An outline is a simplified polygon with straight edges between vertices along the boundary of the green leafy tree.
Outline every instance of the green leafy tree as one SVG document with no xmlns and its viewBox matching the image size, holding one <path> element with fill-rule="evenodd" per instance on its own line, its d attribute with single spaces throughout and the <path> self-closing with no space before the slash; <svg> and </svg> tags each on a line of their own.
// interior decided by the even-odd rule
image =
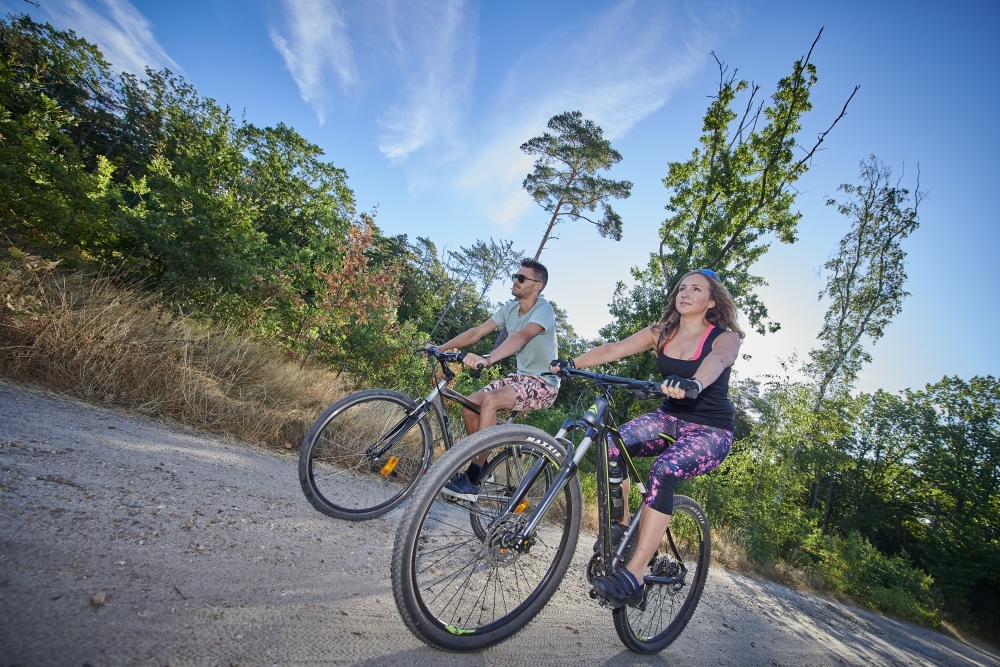
<svg viewBox="0 0 1000 667">
<path fill-rule="evenodd" d="M 839 492 L 835 500 L 833 525 L 837 532 L 845 535 L 855 530 L 868 539 L 884 554 L 894 555 L 904 552 L 915 553 L 918 546 L 917 536 L 923 533 L 916 495 L 921 482 L 912 465 L 921 448 L 921 442 L 914 438 L 910 426 L 915 414 L 911 403 L 902 397 L 879 390 L 873 394 L 861 394 L 858 398 L 860 408 L 843 449 L 849 460 L 841 470 L 838 481 Z"/>
<path fill-rule="evenodd" d="M 603 237 L 621 240 L 623 219 L 607 203 L 611 198 L 624 199 L 631 195 L 632 182 L 626 181 L 613 181 L 597 173 L 601 170 L 608 170 L 623 159 L 620 154 L 603 135 L 603 130 L 591 120 L 585 119 L 580 111 L 572 111 L 553 116 L 548 123 L 548 128 L 553 131 L 531 139 L 520 147 L 528 155 L 538 156 L 533 171 L 523 180 L 523 186 L 532 198 L 551 216 L 534 259 L 538 259 L 552 235 L 555 226 L 567 219 L 575 221 L 582 219 L 595 225 L 599 234 Z M 602 217 L 592 215 L 599 207 L 602 212 Z"/>
<path fill-rule="evenodd" d="M 492 313 L 481 301 L 473 283 L 456 278 L 439 259 L 437 248 L 431 240 L 424 237 L 418 237 L 411 243 L 405 235 L 380 239 L 379 263 L 402 261 L 400 276 L 401 294 L 397 314 L 400 322 L 413 324 L 422 343 L 430 340 L 432 332 L 440 340 L 448 340 L 464 330 L 463 323 L 485 321 Z M 488 343 L 483 342 L 474 349 L 483 353 L 489 350 Z M 449 307 L 449 315 L 438 323 L 441 313 Z"/>
<path fill-rule="evenodd" d="M 810 360 L 804 369 L 816 382 L 813 410 L 818 416 L 817 423 L 827 428 L 811 432 L 801 458 L 815 472 L 811 509 L 818 507 L 820 488 L 825 478 L 826 492 L 821 528 L 825 529 L 833 506 L 833 495 L 839 480 L 855 459 L 844 448 L 850 441 L 843 439 L 844 407 L 854 403 L 849 393 L 863 364 L 872 360 L 862 344 L 864 338 L 877 342 L 894 316 L 901 312 L 903 299 L 909 294 L 904 290 L 906 254 L 901 243 L 919 226 L 918 210 L 923 194 L 919 189 L 919 172 L 916 190 L 912 193 L 892 180 L 891 170 L 873 155 L 861 163 L 861 184 L 843 185 L 838 189 L 850 197 L 842 204 L 830 198 L 827 205 L 836 205 L 841 213 L 851 219 L 851 229 L 840 241 L 837 254 L 826 263 L 827 283 L 819 298 L 830 297 L 830 304 L 818 336 L 820 347 L 811 351 Z M 842 435 L 831 438 L 832 431 Z"/>
<path fill-rule="evenodd" d="M 490 238 L 489 243 L 478 239 L 470 248 L 460 247 L 459 252 L 449 251 L 451 262 L 450 268 L 453 274 L 461 276 L 461 280 L 448 303 L 441 313 L 431 332 L 432 337 L 467 285 L 476 284 L 480 285 L 480 291 L 472 311 L 462 321 L 463 327 L 469 326 L 474 311 L 478 309 L 489 289 L 499 280 L 504 279 L 523 257 L 523 252 L 513 250 L 513 241 L 501 240 L 499 243 Z"/>
<path fill-rule="evenodd" d="M 112 178 L 114 167 L 102 155 L 89 162 L 74 139 L 82 120 L 75 114 L 102 95 L 109 78 L 108 66 L 96 48 L 73 34 L 32 22 L 28 17 L 8 17 L 0 22 L 0 209 L 0 228 L 8 241 L 34 253 L 66 260 L 72 266 L 115 243 L 115 230 L 105 220 L 115 212 L 118 193 Z"/>
<path fill-rule="evenodd" d="M 779 325 L 768 321 L 768 310 L 754 291 L 765 282 L 750 269 L 766 253 L 774 238 L 784 243 L 794 243 L 801 214 L 792 210 L 795 196 L 793 185 L 808 169 L 812 158 L 832 128 L 844 116 L 853 92 L 837 118 L 799 158 L 795 154 L 802 116 L 812 108 L 811 90 L 817 81 L 816 67 L 810 60 L 819 35 L 806 55 L 794 62 L 791 74 L 780 80 L 768 106 L 757 100 L 760 86 L 739 78 L 717 59 L 719 70 L 718 88 L 705 115 L 700 145 L 686 162 L 671 162 L 663 184 L 672 193 L 666 209 L 672 213 L 662 225 L 657 267 L 651 266 L 650 271 L 665 284 L 667 293 L 678 278 L 691 269 L 708 268 L 722 275 L 739 308 L 747 315 L 754 329 L 776 331 Z M 742 113 L 733 108 L 740 93 L 749 92 Z"/>
<path fill-rule="evenodd" d="M 916 188 L 912 193 L 891 180 L 892 170 L 874 156 L 870 157 L 861 163 L 861 183 L 857 185 L 843 184 L 838 189 L 850 198 L 843 203 L 829 198 L 827 205 L 836 206 L 839 212 L 851 219 L 851 230 L 841 239 L 837 254 L 824 265 L 828 275 L 827 285 L 818 297 L 829 297 L 831 301 L 818 337 L 822 345 L 810 353 L 811 361 L 805 368 L 818 382 L 816 410 L 832 385 L 852 386 L 863 364 L 872 361 L 861 342 L 866 338 L 875 344 L 894 316 L 902 311 L 902 302 L 909 293 L 904 290 L 906 254 L 900 243 L 919 227 L 918 207 L 924 195 L 919 188 L 919 169 Z"/>
<path fill-rule="evenodd" d="M 923 529 L 917 554 L 922 565 L 934 578 L 938 589 L 944 597 L 964 606 L 975 600 L 981 603 L 972 608 L 973 613 L 994 623 L 993 632 L 1000 630 L 995 603 L 1000 600 L 1000 442 L 1000 382 L 991 375 L 966 381 L 953 377 L 947 377 L 921 391 L 906 394 L 916 413 L 910 436 L 921 444 L 912 464 L 919 481 L 916 486 L 919 521 Z"/>
</svg>

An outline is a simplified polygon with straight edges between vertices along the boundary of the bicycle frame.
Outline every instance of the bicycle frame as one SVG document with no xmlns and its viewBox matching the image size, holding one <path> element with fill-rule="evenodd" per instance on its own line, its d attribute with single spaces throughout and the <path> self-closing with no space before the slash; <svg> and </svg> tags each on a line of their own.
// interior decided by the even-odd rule
<svg viewBox="0 0 1000 667">
<path fill-rule="evenodd" d="M 480 407 L 461 394 L 447 386 L 455 378 L 455 374 L 443 359 L 436 357 L 442 366 L 444 375 L 427 396 L 421 399 L 413 410 L 402 420 L 395 425 L 379 440 L 366 449 L 366 455 L 374 459 L 378 459 L 394 446 L 403 435 L 433 408 L 439 421 L 446 451 L 451 448 L 454 443 L 451 432 L 450 423 L 443 405 L 443 399 L 447 398 L 478 414 L 480 413 Z"/>
<path fill-rule="evenodd" d="M 608 457 L 607 434 L 611 433 L 624 457 L 627 471 L 640 493 L 645 496 L 646 490 L 617 430 L 609 411 L 610 403 L 607 395 L 601 395 L 580 420 L 566 420 L 555 437 L 567 449 L 567 456 L 545 494 L 518 533 L 504 539 L 504 546 L 525 553 L 534 543 L 533 534 L 569 480 L 577 474 L 580 463 L 593 443 L 597 440 L 597 484 L 600 552 L 609 573 L 624 563 L 624 554 L 631 538 L 638 529 L 640 517 L 644 507 L 642 504 L 632 517 L 625 535 L 615 550 L 612 545 L 608 473 Z M 528 490 L 537 480 L 548 460 L 540 457 L 507 502 L 502 515 L 508 514 L 524 500 Z M 679 575 L 671 577 L 644 576 L 644 583 L 659 584 L 674 584 L 684 581 L 686 569 L 668 528 L 666 533 L 671 550 L 680 566 Z M 566 437 L 572 430 L 583 430 L 585 437 L 576 449 Z"/>
</svg>

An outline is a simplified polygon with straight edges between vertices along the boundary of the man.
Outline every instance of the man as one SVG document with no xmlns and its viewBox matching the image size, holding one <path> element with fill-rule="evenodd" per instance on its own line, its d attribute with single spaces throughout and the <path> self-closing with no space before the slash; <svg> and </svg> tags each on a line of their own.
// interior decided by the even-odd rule
<svg viewBox="0 0 1000 667">
<path fill-rule="evenodd" d="M 513 284 L 511 290 L 514 299 L 506 303 L 489 319 L 479 326 L 466 331 L 440 346 L 444 350 L 458 349 L 475 343 L 499 327 L 506 327 L 508 336 L 495 350 L 485 357 L 470 353 L 465 356 L 463 364 L 472 369 L 488 366 L 514 354 L 517 361 L 517 372 L 495 381 L 468 397 L 481 408 L 479 414 L 463 407 L 463 417 L 468 435 L 497 424 L 497 411 L 504 410 L 527 411 L 548 408 L 556 400 L 559 386 L 558 377 L 540 375 L 548 371 L 550 360 L 558 358 L 554 308 L 539 295 L 546 285 L 548 277 L 547 268 L 533 259 L 523 259 L 520 271 L 512 276 Z M 474 459 L 465 473 L 459 473 L 445 487 L 443 492 L 455 498 L 477 502 L 482 469 L 487 457 L 483 455 Z"/>
</svg>

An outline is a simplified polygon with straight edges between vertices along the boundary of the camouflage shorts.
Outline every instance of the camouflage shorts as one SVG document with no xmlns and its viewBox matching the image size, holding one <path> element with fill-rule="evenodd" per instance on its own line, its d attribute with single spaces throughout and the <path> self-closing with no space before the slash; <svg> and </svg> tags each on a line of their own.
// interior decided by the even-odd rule
<svg viewBox="0 0 1000 667">
<path fill-rule="evenodd" d="M 529 375 L 512 374 L 492 382 L 481 390 L 487 392 L 510 386 L 515 390 L 517 397 L 516 402 L 512 409 L 516 411 L 523 412 L 548 408 L 554 403 L 558 394 L 558 388 L 549 384 L 537 376 Z"/>
</svg>

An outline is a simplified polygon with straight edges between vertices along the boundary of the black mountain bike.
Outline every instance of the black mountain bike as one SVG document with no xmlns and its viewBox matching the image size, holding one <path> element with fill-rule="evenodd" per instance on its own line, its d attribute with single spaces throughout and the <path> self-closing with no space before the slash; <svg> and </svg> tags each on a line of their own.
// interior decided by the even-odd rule
<svg viewBox="0 0 1000 667">
<path fill-rule="evenodd" d="M 327 408 L 316 420 L 304 438 L 299 457 L 299 479 L 306 498 L 317 510 L 332 517 L 354 521 L 369 520 L 386 514 L 405 501 L 429 466 L 434 445 L 434 439 L 429 414 L 433 411 L 438 419 L 445 449 L 450 449 L 454 444 L 449 422 L 442 399 L 452 400 L 477 413 L 480 408 L 447 385 L 456 377 L 448 364 L 461 362 L 466 357 L 463 353 L 443 352 L 431 347 L 417 350 L 435 358 L 441 365 L 443 376 L 429 394 L 418 402 L 401 392 L 384 389 L 366 390 L 350 394 Z"/>
<path fill-rule="evenodd" d="M 410 630 L 428 645 L 451 651 L 476 651 L 497 644 L 523 628 L 550 600 L 570 565 L 580 530 L 583 505 L 577 466 L 590 447 L 596 444 L 599 533 L 598 549 L 586 568 L 589 581 L 624 565 L 631 538 L 637 533 L 641 504 L 620 543 L 612 544 L 606 436 L 615 438 L 626 462 L 626 471 L 641 494 L 647 493 L 625 449 L 609 411 L 609 400 L 616 389 L 626 390 L 641 398 L 664 397 L 657 383 L 567 369 L 559 375 L 593 381 L 602 394 L 580 420 L 567 420 L 554 438 L 535 428 L 522 425 L 506 425 L 484 430 L 466 439 L 440 459 L 416 489 L 398 527 L 391 563 L 394 595 L 399 612 Z M 694 500 L 675 495 L 674 514 L 644 577 L 646 595 L 639 606 L 613 609 L 613 623 L 622 642 L 635 653 L 657 653 L 676 639 L 689 621 L 700 598 L 710 563 L 710 533 L 706 515 Z M 494 470 L 494 497 L 487 503 L 456 502 L 440 493 L 447 481 L 473 458 L 487 452 L 510 464 Z M 574 430 L 584 431 L 584 438 L 576 448 L 567 437 Z M 481 530 L 470 529 L 465 514 L 477 515 Z M 590 592 L 605 607 L 607 602 Z"/>
</svg>

